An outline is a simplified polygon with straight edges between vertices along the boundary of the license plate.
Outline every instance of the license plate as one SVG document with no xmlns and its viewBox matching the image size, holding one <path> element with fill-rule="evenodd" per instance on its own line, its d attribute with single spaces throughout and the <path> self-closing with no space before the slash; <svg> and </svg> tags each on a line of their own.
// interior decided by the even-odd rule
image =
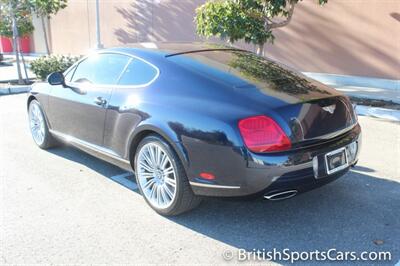
<svg viewBox="0 0 400 266">
<path fill-rule="evenodd" d="M 346 147 L 342 147 L 344 148 L 341 148 L 325 154 L 325 161 L 327 173 L 329 175 L 344 169 L 349 166 L 348 165 L 348 160 L 347 156 Z"/>
</svg>

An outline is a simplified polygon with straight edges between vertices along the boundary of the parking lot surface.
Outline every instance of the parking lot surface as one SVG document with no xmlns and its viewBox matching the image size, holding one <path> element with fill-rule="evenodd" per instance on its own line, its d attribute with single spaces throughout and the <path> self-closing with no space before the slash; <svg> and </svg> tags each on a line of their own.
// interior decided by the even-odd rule
<svg viewBox="0 0 400 266">
<path fill-rule="evenodd" d="M 227 262 L 222 256 L 227 250 L 233 252 L 234 256 L 239 249 L 289 249 L 296 252 L 336 249 L 342 251 L 391 251 L 392 259 L 387 265 L 395 265 L 400 258 L 400 124 L 367 117 L 359 118 L 363 131 L 363 145 L 359 164 L 342 178 L 324 187 L 284 201 L 274 202 L 261 200 L 247 201 L 208 198 L 194 211 L 169 219 L 158 215 L 146 205 L 138 191 L 131 175 L 120 169 L 71 147 L 61 147 L 45 151 L 36 147 L 29 133 L 25 103 L 26 95 L 0 96 L 0 172 L 1 200 L 0 207 L 1 221 L 0 264 L 131 264 L 135 263 L 190 264 L 232 264 L 238 261 L 236 256 Z M 282 261 L 277 264 L 288 264 Z"/>
</svg>

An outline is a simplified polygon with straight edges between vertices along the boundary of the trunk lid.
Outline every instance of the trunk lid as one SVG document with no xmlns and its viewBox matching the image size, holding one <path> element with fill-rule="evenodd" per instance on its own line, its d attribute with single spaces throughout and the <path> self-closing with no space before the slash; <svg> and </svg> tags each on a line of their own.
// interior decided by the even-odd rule
<svg viewBox="0 0 400 266">
<path fill-rule="evenodd" d="M 356 120 L 351 103 L 347 98 L 340 96 L 336 96 L 334 97 L 314 100 L 307 102 L 292 104 L 276 109 L 277 112 L 284 121 L 284 124 L 288 126 L 290 136 L 289 136 L 293 144 L 307 142 L 312 143 L 333 138 L 346 132 L 352 128 L 356 124 Z"/>
</svg>

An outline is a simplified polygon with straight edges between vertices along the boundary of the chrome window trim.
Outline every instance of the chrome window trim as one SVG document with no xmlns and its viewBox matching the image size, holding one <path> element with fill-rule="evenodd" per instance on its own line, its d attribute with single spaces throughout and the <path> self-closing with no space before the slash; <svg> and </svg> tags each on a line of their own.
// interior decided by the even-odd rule
<svg viewBox="0 0 400 266">
<path fill-rule="evenodd" d="M 72 78 L 75 73 L 74 73 L 77 67 L 76 63 L 75 62 L 72 66 L 65 71 L 63 73 L 64 77 L 70 73 L 68 72 L 73 72 L 71 78 L 72 80 Z M 66 83 L 69 81 L 65 81 Z"/>
<path fill-rule="evenodd" d="M 160 73 L 160 71 L 158 67 L 146 60 L 135 55 L 134 55 L 127 53 L 115 51 L 99 51 L 101 52 L 96 52 L 86 56 L 81 59 L 71 66 L 66 72 L 67 73 L 74 67 L 78 67 L 80 63 L 87 59 L 87 58 L 96 54 L 117 54 L 124 55 L 131 58 L 128 62 L 129 62 L 124 68 L 119 77 L 118 78 L 117 82 L 119 82 L 119 80 L 122 76 L 130 62 L 134 59 L 140 60 L 141 61 L 149 65 L 155 69 L 156 70 L 156 74 L 153 78 L 153 79 L 148 82 L 144 84 L 136 85 L 129 85 L 107 84 L 90 84 L 99 88 L 111 88 L 109 87 L 116 88 L 124 89 L 137 88 L 141 88 L 146 87 L 150 85 L 159 77 Z M 67 86 L 78 87 L 83 83 L 72 82 L 66 82 Z"/>
<path fill-rule="evenodd" d="M 59 138 L 65 141 L 65 142 L 75 144 L 79 146 L 82 146 L 109 157 L 111 158 L 127 164 L 130 165 L 130 161 L 127 160 L 121 157 L 117 154 L 111 150 L 105 148 L 85 141 L 66 134 L 61 133 L 57 131 L 50 129 L 50 133 Z"/>
<path fill-rule="evenodd" d="M 220 185 L 208 184 L 196 182 L 191 181 L 189 182 L 191 186 L 203 187 L 207 188 L 211 188 L 228 189 L 239 189 L 242 187 L 238 186 L 228 186 Z"/>
<path fill-rule="evenodd" d="M 133 58 L 130 58 L 124 67 L 117 79 L 117 84 L 119 83 L 121 78 L 124 74 L 130 64 L 133 60 Z"/>
</svg>

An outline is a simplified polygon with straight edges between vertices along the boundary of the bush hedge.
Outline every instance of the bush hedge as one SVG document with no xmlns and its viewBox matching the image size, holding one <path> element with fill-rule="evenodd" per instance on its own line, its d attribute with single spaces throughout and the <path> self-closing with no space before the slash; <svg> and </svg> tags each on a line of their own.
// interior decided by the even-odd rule
<svg viewBox="0 0 400 266">
<path fill-rule="evenodd" d="M 30 63 L 31 69 L 36 76 L 38 78 L 44 81 L 50 73 L 55 72 L 63 72 L 66 70 L 78 60 L 79 60 L 79 57 L 65 56 L 44 56 L 35 60 Z"/>
</svg>

